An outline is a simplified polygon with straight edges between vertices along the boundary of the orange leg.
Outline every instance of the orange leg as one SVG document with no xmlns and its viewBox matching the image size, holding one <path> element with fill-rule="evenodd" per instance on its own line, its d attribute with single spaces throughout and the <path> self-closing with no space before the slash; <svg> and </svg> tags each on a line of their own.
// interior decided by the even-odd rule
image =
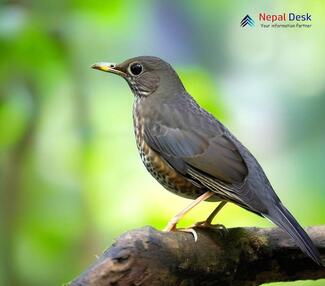
<svg viewBox="0 0 325 286">
<path fill-rule="evenodd" d="M 176 215 L 169 221 L 167 225 L 163 230 L 164 231 L 172 231 L 176 230 L 176 226 L 180 219 L 186 214 L 193 208 L 201 202 L 209 198 L 215 194 L 214 192 L 208 191 L 200 196 L 189 204 L 189 205 Z"/>
</svg>

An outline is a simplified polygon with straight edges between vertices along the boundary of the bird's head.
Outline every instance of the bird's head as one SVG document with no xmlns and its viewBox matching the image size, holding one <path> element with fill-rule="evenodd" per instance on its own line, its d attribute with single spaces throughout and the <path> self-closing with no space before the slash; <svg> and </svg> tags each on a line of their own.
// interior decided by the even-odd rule
<svg viewBox="0 0 325 286">
<path fill-rule="evenodd" d="M 141 97 L 146 97 L 154 93 L 163 87 L 165 87 L 164 92 L 165 94 L 171 88 L 179 87 L 184 88 L 177 74 L 169 64 L 161 59 L 156 57 L 144 56 L 132 58 L 118 64 L 103 62 L 96 63 L 92 65 L 92 68 L 107 72 L 116 74 L 123 77 L 128 83 L 135 95 Z M 170 90 L 171 93 L 174 90 Z"/>
</svg>

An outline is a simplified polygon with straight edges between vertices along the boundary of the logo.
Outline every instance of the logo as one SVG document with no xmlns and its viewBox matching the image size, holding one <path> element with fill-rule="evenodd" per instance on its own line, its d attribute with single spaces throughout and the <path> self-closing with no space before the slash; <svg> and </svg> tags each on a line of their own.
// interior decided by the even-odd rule
<svg viewBox="0 0 325 286">
<path fill-rule="evenodd" d="M 241 27 L 246 27 L 244 26 L 249 25 L 251 27 L 255 26 L 255 23 L 253 19 L 248 15 L 247 15 L 242 19 L 241 23 Z"/>
<path fill-rule="evenodd" d="M 242 27 L 247 27 L 245 26 L 260 28 L 266 29 L 289 28 L 312 28 L 312 15 L 309 13 L 298 14 L 293 12 L 285 12 L 273 14 L 265 13 L 266 12 L 261 12 L 254 16 L 255 20 L 250 16 L 248 14 L 241 20 L 240 25 Z"/>
</svg>

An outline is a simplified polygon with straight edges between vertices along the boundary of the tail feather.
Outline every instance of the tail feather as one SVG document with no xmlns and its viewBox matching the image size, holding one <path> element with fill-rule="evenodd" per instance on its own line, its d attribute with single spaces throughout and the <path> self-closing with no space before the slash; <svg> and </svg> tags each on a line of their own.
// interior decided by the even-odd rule
<svg viewBox="0 0 325 286">
<path fill-rule="evenodd" d="M 323 265 L 320 255 L 317 249 L 308 235 L 305 231 L 287 209 L 280 203 L 275 210 L 274 208 L 273 211 L 267 215 L 263 215 L 272 221 L 277 225 L 288 233 L 295 241 L 303 252 L 310 257 L 313 261 L 319 265 Z"/>
</svg>

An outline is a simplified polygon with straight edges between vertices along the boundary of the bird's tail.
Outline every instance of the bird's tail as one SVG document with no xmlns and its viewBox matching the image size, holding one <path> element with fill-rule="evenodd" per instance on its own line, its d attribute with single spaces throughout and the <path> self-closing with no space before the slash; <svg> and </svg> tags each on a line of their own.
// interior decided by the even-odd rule
<svg viewBox="0 0 325 286">
<path fill-rule="evenodd" d="M 317 249 L 308 235 L 291 214 L 280 202 L 268 215 L 263 215 L 272 221 L 277 225 L 288 233 L 292 237 L 303 252 L 308 256 L 316 263 L 319 265 L 323 265 L 320 255 Z"/>
</svg>

